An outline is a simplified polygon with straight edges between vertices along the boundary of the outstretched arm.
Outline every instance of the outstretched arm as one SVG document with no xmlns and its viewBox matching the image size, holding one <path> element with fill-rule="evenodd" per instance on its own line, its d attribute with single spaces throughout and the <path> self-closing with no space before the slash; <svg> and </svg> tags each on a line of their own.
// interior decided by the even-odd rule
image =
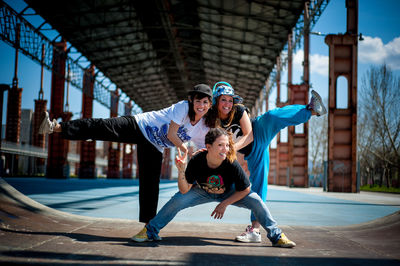
<svg viewBox="0 0 400 266">
<path fill-rule="evenodd" d="M 217 205 L 211 215 L 213 217 L 214 215 L 214 219 L 222 219 L 225 211 L 227 207 L 228 206 L 240 200 L 246 196 L 250 193 L 250 186 L 245 189 L 241 191 L 237 191 L 229 197 Z"/>
</svg>

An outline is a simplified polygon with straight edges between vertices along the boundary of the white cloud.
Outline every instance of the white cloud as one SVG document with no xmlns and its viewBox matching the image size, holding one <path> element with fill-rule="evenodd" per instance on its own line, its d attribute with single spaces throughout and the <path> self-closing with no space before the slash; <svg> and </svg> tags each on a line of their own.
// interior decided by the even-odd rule
<svg viewBox="0 0 400 266">
<path fill-rule="evenodd" d="M 374 64 L 381 64 L 386 63 L 392 70 L 400 70 L 400 37 L 395 38 L 387 44 L 383 43 L 381 38 L 377 37 L 373 38 L 365 35 L 363 41 L 359 41 L 358 54 L 359 63 Z M 318 74 L 325 77 L 329 76 L 329 56 L 318 54 L 310 54 L 310 74 Z M 303 68 L 302 64 L 304 57 L 304 51 L 300 49 L 296 51 L 293 57 L 293 68 L 295 72 L 298 71 L 302 74 Z"/>
<path fill-rule="evenodd" d="M 363 63 L 368 63 L 379 64 L 383 63 L 385 57 L 386 58 L 387 57 L 386 52 L 384 48 L 384 45 L 381 39 L 377 37 L 375 38 L 365 36 L 363 41 L 360 41 L 358 50 L 359 56 L 359 61 Z"/>
<path fill-rule="evenodd" d="M 328 76 L 329 72 L 329 57 L 327 56 L 322 55 L 318 54 L 312 54 L 310 58 L 310 67 L 311 73 L 315 72 L 323 76 Z"/>
<path fill-rule="evenodd" d="M 381 64 L 385 63 L 394 70 L 400 69 L 400 37 L 398 37 L 386 44 L 383 44 L 382 40 L 378 37 L 373 38 L 368 36 L 365 36 L 363 41 L 360 41 L 358 50 L 360 63 L 377 64 Z"/>
<path fill-rule="evenodd" d="M 329 72 L 329 57 L 327 56 L 322 55 L 318 54 L 311 54 L 309 59 L 310 61 L 310 72 L 311 74 L 316 73 L 323 76 L 328 76 Z M 293 61 L 293 65 L 294 69 L 299 69 L 302 71 L 303 67 L 302 65 L 304 57 L 304 52 L 303 50 L 299 50 L 294 54 Z"/>
</svg>

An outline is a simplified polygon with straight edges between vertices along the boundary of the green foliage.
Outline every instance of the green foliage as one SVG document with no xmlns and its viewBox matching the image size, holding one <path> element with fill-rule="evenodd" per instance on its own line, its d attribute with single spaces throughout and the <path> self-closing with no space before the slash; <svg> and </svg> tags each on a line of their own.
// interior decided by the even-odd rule
<svg viewBox="0 0 400 266">
<path fill-rule="evenodd" d="M 389 188 L 385 186 L 372 185 L 374 186 L 368 185 L 364 185 L 366 186 L 361 186 L 360 189 L 362 191 L 380 192 L 393 193 L 400 193 L 400 188 L 396 188 L 392 187 Z"/>
</svg>

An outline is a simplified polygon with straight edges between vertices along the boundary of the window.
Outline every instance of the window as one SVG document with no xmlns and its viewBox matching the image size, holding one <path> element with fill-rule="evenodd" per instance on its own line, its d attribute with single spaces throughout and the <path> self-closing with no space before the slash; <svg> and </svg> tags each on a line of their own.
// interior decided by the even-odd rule
<svg viewBox="0 0 400 266">
<path fill-rule="evenodd" d="M 347 78 L 343 76 L 339 76 L 336 83 L 336 108 L 339 109 L 348 109 L 348 97 L 349 93 L 348 88 L 348 82 Z"/>
</svg>

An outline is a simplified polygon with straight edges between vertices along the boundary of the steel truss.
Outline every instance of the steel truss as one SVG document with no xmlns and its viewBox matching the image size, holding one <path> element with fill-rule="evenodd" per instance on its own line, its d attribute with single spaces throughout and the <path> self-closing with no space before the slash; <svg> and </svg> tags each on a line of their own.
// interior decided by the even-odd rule
<svg viewBox="0 0 400 266">
<path fill-rule="evenodd" d="M 52 62 L 54 46 L 54 41 L 51 41 L 29 22 L 4 2 L 0 0 L 0 39 L 12 47 L 19 50 L 25 55 L 34 61 L 44 66 L 48 70 L 53 71 Z M 76 60 L 67 55 L 67 69 L 69 69 L 69 76 L 67 71 L 65 79 L 72 85 L 81 91 L 84 92 L 82 87 L 85 70 Z M 100 81 L 96 79 L 94 83 L 94 87 L 93 96 L 95 100 L 110 110 L 111 104 L 111 90 Z M 131 100 L 124 97 L 123 101 L 120 99 L 121 104 L 119 104 L 118 113 L 120 115 L 125 115 L 125 104 Z M 141 113 L 142 109 L 132 101 L 132 114 Z M 17 44 L 16 31 L 19 24 L 20 30 L 20 40 Z M 42 58 L 42 50 L 44 46 L 44 58 Z"/>
</svg>

